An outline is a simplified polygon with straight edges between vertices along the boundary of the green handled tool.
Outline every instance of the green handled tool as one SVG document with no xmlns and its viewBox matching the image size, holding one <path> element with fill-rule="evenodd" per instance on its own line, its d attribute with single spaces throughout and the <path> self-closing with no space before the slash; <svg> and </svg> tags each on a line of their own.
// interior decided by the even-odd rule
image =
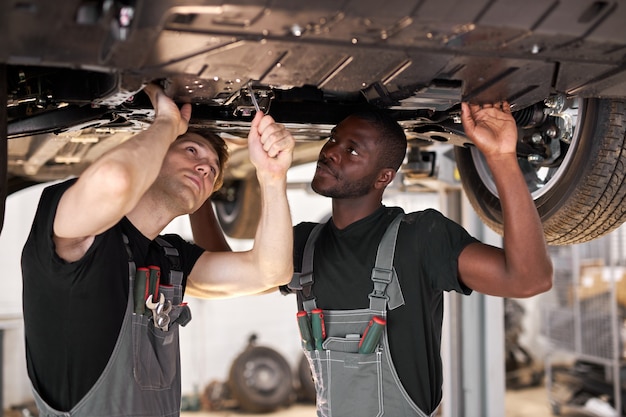
<svg viewBox="0 0 626 417">
<path fill-rule="evenodd" d="M 314 351 L 313 344 L 313 338 L 311 332 L 311 326 L 308 315 L 306 311 L 298 311 L 297 316 L 297 320 L 300 331 L 303 346 L 306 350 L 310 351 Z"/>
<path fill-rule="evenodd" d="M 359 353 L 364 354 L 373 353 L 379 341 L 386 323 L 385 319 L 379 316 L 374 316 L 370 321 L 360 341 L 359 346 Z"/>
<path fill-rule="evenodd" d="M 326 332 L 323 313 L 322 309 L 317 308 L 312 310 L 311 314 L 312 328 L 313 337 L 315 342 L 315 350 L 323 350 L 322 344 L 326 336 Z"/>
<path fill-rule="evenodd" d="M 133 294 L 134 296 L 134 313 L 139 314 L 144 314 L 145 310 L 145 303 L 148 296 L 149 268 L 141 267 L 137 269 L 134 284 Z"/>
</svg>

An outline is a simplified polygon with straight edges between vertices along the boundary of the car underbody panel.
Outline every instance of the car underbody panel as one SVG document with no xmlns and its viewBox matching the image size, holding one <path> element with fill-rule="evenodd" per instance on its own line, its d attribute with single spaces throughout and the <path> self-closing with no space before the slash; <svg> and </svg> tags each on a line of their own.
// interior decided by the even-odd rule
<svg viewBox="0 0 626 417">
<path fill-rule="evenodd" d="M 251 93 L 259 100 L 262 109 L 290 127 L 299 140 L 296 160 L 303 163 L 316 159 L 310 143 L 326 138 L 333 125 L 360 106 L 372 105 L 387 109 L 404 127 L 413 149 L 442 142 L 469 147 L 458 118 L 461 101 L 483 102 L 510 101 L 520 128 L 520 157 L 533 162 L 535 167 L 552 168 L 564 160 L 561 143 L 569 146 L 578 129 L 566 112 L 570 98 L 620 100 L 626 96 L 626 6 L 621 1 L 403 0 L 318 1 L 308 4 L 286 0 L 246 1 L 72 0 L 4 0 L 3 17 L 9 30 L 0 34 L 0 60 L 6 64 L 9 153 L 9 178 L 20 178 L 23 184 L 77 174 L 101 153 L 145 127 L 153 115 L 146 97 L 140 92 L 145 83 L 158 81 L 177 102 L 194 102 L 191 125 L 212 127 L 229 141 L 233 155 L 246 152 L 240 139 L 246 136 L 254 110 Z M 227 180 L 245 180 L 253 169 L 243 156 L 233 158 L 240 162 L 228 173 Z M 406 177 L 421 177 L 420 171 Z"/>
</svg>

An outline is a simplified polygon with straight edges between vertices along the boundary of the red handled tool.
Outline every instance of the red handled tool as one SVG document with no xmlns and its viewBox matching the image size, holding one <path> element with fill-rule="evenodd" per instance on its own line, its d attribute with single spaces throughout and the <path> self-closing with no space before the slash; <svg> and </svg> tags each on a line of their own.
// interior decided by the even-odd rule
<svg viewBox="0 0 626 417">
<path fill-rule="evenodd" d="M 313 345 L 313 338 L 311 334 L 311 326 L 308 315 L 306 311 L 298 311 L 297 316 L 297 320 L 300 331 L 303 346 L 306 350 L 310 351 L 314 350 Z"/>
<path fill-rule="evenodd" d="M 323 350 L 322 344 L 326 336 L 326 332 L 324 318 L 322 309 L 317 308 L 312 310 L 311 314 L 312 330 L 313 336 L 315 343 L 315 350 Z"/>
<path fill-rule="evenodd" d="M 375 349 L 378 344 L 384 328 L 386 324 L 386 320 L 379 316 L 374 316 L 370 321 L 360 341 L 359 346 L 359 353 L 365 354 L 374 352 Z"/>
</svg>

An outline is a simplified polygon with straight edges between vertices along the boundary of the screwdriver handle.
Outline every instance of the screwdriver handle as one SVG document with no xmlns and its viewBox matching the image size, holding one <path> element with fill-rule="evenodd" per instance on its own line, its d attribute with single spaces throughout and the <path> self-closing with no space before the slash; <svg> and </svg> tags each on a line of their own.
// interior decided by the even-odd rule
<svg viewBox="0 0 626 417">
<path fill-rule="evenodd" d="M 370 321 L 359 343 L 359 353 L 364 354 L 372 353 L 375 349 L 378 344 L 384 328 L 386 324 L 386 320 L 379 316 L 374 316 Z"/>
<path fill-rule="evenodd" d="M 152 295 L 152 302 L 156 303 L 159 299 L 160 272 L 160 267 L 152 265 L 149 268 L 150 275 L 149 276 L 149 290 L 148 295 Z"/>
<path fill-rule="evenodd" d="M 309 351 L 313 351 L 313 339 L 311 331 L 311 326 L 308 315 L 306 311 L 297 311 L 297 320 L 300 331 L 302 343 L 305 349 Z"/>
<path fill-rule="evenodd" d="M 313 336 L 315 343 L 315 350 L 323 350 L 322 344 L 326 336 L 326 332 L 324 318 L 322 309 L 317 308 L 311 311 L 312 330 Z"/>
<path fill-rule="evenodd" d="M 148 288 L 149 274 L 149 269 L 144 267 L 138 267 L 136 273 L 133 290 L 134 300 L 134 312 L 137 314 L 144 314 L 145 310 L 145 304 L 148 294 Z"/>
</svg>

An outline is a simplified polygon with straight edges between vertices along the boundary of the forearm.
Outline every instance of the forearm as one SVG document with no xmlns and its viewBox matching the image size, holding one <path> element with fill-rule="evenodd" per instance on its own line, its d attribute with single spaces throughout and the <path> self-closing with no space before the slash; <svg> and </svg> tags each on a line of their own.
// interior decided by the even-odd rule
<svg viewBox="0 0 626 417">
<path fill-rule="evenodd" d="M 64 195 L 59 204 L 59 208 L 55 222 L 55 233 L 62 237 L 77 237 L 97 234 L 110 227 L 131 210 L 155 179 L 160 169 L 161 164 L 171 141 L 175 139 L 175 130 L 173 124 L 167 121 L 157 121 L 147 130 L 140 133 L 109 151 L 87 168 L 74 185 Z M 85 211 L 84 208 L 89 206 L 90 210 Z"/>
<path fill-rule="evenodd" d="M 292 260 L 293 254 L 293 242 L 290 212 L 285 193 L 286 184 L 284 179 L 270 184 L 261 185 L 262 211 L 253 246 L 251 250 L 240 252 L 205 252 L 197 262 L 188 278 L 186 294 L 200 298 L 225 298 L 237 296 L 257 294 L 269 291 L 288 282 L 293 272 Z"/>
<path fill-rule="evenodd" d="M 292 154 L 295 143 L 291 134 L 281 125 L 276 124 L 271 117 L 257 113 L 252 122 L 251 130 L 248 136 L 248 148 L 251 161 L 255 167 L 261 190 L 261 213 L 252 250 L 242 252 L 205 252 L 195 265 L 188 279 L 187 291 L 191 295 L 198 297 L 227 297 L 265 292 L 289 281 L 293 272 L 293 241 L 291 217 L 286 194 L 286 173 L 292 161 Z"/>
<path fill-rule="evenodd" d="M 542 225 L 536 208 L 518 164 L 515 154 L 506 154 L 488 159 L 489 167 L 493 175 L 500 201 L 503 215 L 503 234 L 505 254 L 505 266 L 508 277 L 512 280 L 511 284 L 519 287 L 521 292 L 528 291 L 532 293 L 543 292 L 550 288 L 552 276 L 552 263 L 548 253 Z"/>
<path fill-rule="evenodd" d="M 266 287 L 273 287 L 287 283 L 293 272 L 293 241 L 291 215 L 286 195 L 286 180 L 283 176 L 281 179 L 273 179 L 267 182 L 260 179 L 262 204 L 261 215 L 255 237 L 254 245 L 252 249 L 253 259 L 260 273 Z"/>
<path fill-rule="evenodd" d="M 171 143 L 177 138 L 175 126 L 166 120 L 156 120 L 148 129 L 139 133 L 132 138 L 113 149 L 94 164 L 94 170 L 99 169 L 99 164 L 111 166 L 119 170 L 119 175 L 123 176 L 128 185 L 126 198 L 138 200 L 154 181 L 159 173 L 163 160 Z M 102 185 L 106 187 L 105 180 Z"/>
</svg>

